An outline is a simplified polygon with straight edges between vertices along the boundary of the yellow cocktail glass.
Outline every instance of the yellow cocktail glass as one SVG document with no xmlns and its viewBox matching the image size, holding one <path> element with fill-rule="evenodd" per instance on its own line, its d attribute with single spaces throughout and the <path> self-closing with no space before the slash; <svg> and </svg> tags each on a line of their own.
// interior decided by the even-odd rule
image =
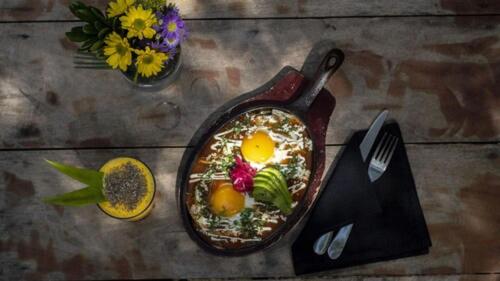
<svg viewBox="0 0 500 281">
<path fill-rule="evenodd" d="M 105 175 L 115 169 L 129 163 L 133 165 L 139 169 L 142 175 L 144 175 L 146 183 L 146 193 L 132 210 L 127 209 L 125 206 L 118 204 L 113 205 L 107 201 L 98 203 L 98 207 L 105 213 L 113 218 L 131 221 L 137 221 L 146 217 L 151 211 L 153 207 L 153 203 L 156 190 L 155 179 L 150 169 L 142 162 L 136 159 L 128 157 L 118 157 L 110 160 L 101 167 L 100 169 Z"/>
</svg>

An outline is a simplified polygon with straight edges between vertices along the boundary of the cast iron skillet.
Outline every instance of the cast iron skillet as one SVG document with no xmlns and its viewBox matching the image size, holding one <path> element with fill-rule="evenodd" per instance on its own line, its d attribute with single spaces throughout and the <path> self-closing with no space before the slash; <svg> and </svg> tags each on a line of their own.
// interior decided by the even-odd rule
<svg viewBox="0 0 500 281">
<path fill-rule="evenodd" d="M 311 124 L 306 123 L 306 114 L 319 93 L 328 80 L 332 75 L 341 65 L 344 59 L 344 55 L 342 51 L 338 49 L 332 49 L 324 57 L 316 72 L 314 79 L 301 90 L 297 98 L 287 102 L 281 102 L 265 100 L 257 100 L 243 103 L 227 109 L 215 120 L 206 124 L 208 120 L 201 125 L 190 143 L 193 147 L 186 150 L 183 156 L 178 172 L 176 188 L 177 205 L 185 227 L 191 238 L 196 242 L 205 250 L 213 254 L 229 256 L 239 256 L 248 254 L 268 247 L 280 239 L 286 232 L 290 230 L 305 212 L 307 208 L 304 198 L 298 204 L 294 209 L 291 215 L 288 216 L 287 221 L 274 230 L 274 232 L 265 239 L 259 242 L 246 246 L 237 248 L 220 248 L 203 239 L 195 228 L 186 204 L 186 193 L 188 186 L 189 175 L 193 164 L 201 150 L 210 139 L 214 133 L 232 119 L 246 112 L 261 109 L 279 109 L 295 116 L 300 119 L 305 126 L 312 141 L 313 147 L 311 177 L 307 187 L 305 197 L 310 186 L 317 167 L 316 163 L 319 158 L 319 152 L 316 135 L 311 133 Z M 194 139 L 198 143 L 192 143 Z"/>
</svg>

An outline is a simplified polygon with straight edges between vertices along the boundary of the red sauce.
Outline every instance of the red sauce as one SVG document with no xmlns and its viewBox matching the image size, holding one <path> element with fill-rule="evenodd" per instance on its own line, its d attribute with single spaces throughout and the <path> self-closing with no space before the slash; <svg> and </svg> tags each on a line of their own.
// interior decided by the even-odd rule
<svg viewBox="0 0 500 281">
<path fill-rule="evenodd" d="M 192 207 L 197 208 L 203 206 L 208 207 L 209 197 L 215 181 L 219 181 L 220 179 L 209 181 L 205 181 L 206 187 L 201 187 L 201 181 L 191 182 L 188 184 L 186 202 L 189 212 L 193 219 L 194 228 L 200 233 L 202 238 L 213 246 L 220 248 L 236 248 L 245 247 L 259 243 L 263 241 L 272 234 L 285 222 L 286 218 L 282 215 L 276 219 L 276 222 L 265 222 L 262 227 L 271 229 L 251 235 L 243 233 L 238 233 L 238 235 L 231 231 L 222 230 L 215 227 L 211 229 L 203 226 L 197 219 L 201 213 L 213 218 L 214 214 L 209 214 L 210 208 L 206 208 L 205 212 L 193 212 Z M 218 158 L 224 154 L 220 151 L 216 152 L 211 147 L 215 144 L 220 142 L 213 137 L 218 134 L 233 129 L 233 131 L 223 136 L 227 139 L 232 140 L 241 140 L 245 137 L 246 130 L 239 131 L 238 128 L 254 128 L 256 125 L 257 116 L 270 116 L 270 109 L 259 109 L 242 114 L 229 121 L 213 134 L 213 135 L 202 148 L 196 158 L 191 168 L 190 175 L 203 174 L 210 170 L 210 165 L 211 161 L 207 161 L 211 154 L 216 153 Z M 287 118 L 281 119 L 282 115 L 271 114 L 277 119 L 277 123 L 266 122 L 266 129 L 273 133 L 281 133 L 286 126 L 291 126 L 293 132 L 295 127 L 301 139 L 310 143 L 310 145 L 297 151 L 296 146 L 292 153 L 297 158 L 292 158 L 284 159 L 280 164 L 287 164 L 290 166 L 293 159 L 304 158 L 304 164 L 299 164 L 306 170 L 310 172 L 312 167 L 312 143 L 305 126 L 297 117 L 287 114 Z M 286 181 L 289 187 L 302 183 L 306 187 L 301 189 L 292 195 L 293 202 L 297 203 L 302 200 L 309 184 L 309 173 L 305 177 L 300 179 L 291 177 Z M 245 239 L 259 239 L 259 241 L 247 241 L 215 240 L 205 232 L 215 235 L 221 235 L 235 237 Z M 271 212 L 280 212 L 276 208 L 270 207 L 264 207 L 260 205 L 252 208 L 258 209 L 258 213 L 267 214 Z M 204 190 L 202 195 L 196 203 L 196 189 Z M 234 145 L 232 152 L 233 155 L 239 153 L 239 145 Z M 229 228 L 233 229 L 237 226 L 230 226 Z M 283 144 L 283 147 L 288 147 Z"/>
</svg>

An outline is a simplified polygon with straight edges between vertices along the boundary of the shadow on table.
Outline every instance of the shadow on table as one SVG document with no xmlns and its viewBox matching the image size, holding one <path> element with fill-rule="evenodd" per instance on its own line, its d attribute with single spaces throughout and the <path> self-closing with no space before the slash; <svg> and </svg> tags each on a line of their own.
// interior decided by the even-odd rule
<svg viewBox="0 0 500 281">
<path fill-rule="evenodd" d="M 195 130 L 198 125 L 187 122 L 209 114 L 216 108 L 207 108 L 200 112 L 191 112 L 188 106 L 191 103 L 218 105 L 224 103 L 229 95 L 222 93 L 217 83 L 199 83 L 195 81 L 183 82 L 190 79 L 180 79 L 171 86 L 180 89 L 181 97 L 173 97 L 168 94 L 173 88 L 168 88 L 154 92 L 131 91 L 130 95 L 139 95 L 133 99 L 141 99 L 141 105 L 148 104 L 149 108 L 155 109 L 159 112 L 175 118 L 188 120 L 175 120 L 169 125 L 150 122 L 141 127 L 134 126 L 122 137 L 127 139 L 123 142 L 134 145 L 144 143 L 148 144 L 147 148 L 134 147 L 129 149 L 99 147 L 95 150 L 76 150 L 76 154 L 82 165 L 95 168 L 112 158 L 120 156 L 131 156 L 144 161 L 156 175 L 158 191 L 155 201 L 156 207 L 148 217 L 142 221 L 133 223 L 115 221 L 107 217 L 96 220 L 93 226 L 96 238 L 103 237 L 95 246 L 100 248 L 89 258 L 95 258 L 94 264 L 109 264 L 119 259 L 123 259 L 130 264 L 135 264 L 142 259 L 144 264 L 143 268 L 152 270 L 149 276 L 179 275 L 183 270 L 189 275 L 202 277 L 207 276 L 208 272 L 197 271 L 188 264 L 192 256 L 210 263 L 214 259 L 223 262 L 224 258 L 215 258 L 203 252 L 187 237 L 177 213 L 175 198 L 175 177 L 183 148 L 171 147 L 155 147 L 147 142 L 147 134 L 152 133 L 155 140 L 165 138 L 175 138 L 175 130 Z M 223 278 L 227 275 L 240 276 L 247 274 L 258 276 L 269 274 L 280 275 L 280 272 L 259 272 L 259 270 L 270 270 L 258 265 L 264 260 L 267 264 L 281 265 L 276 268 L 283 272 L 283 265 L 288 268 L 287 274 L 291 274 L 290 261 L 287 256 L 285 261 L 281 260 L 291 243 L 292 236 L 288 235 L 284 240 L 268 250 L 251 256 L 233 259 L 232 263 L 237 271 L 212 273 Z M 324 55 L 336 45 L 333 41 L 326 40 L 316 43 L 306 58 L 301 70 L 307 78 L 311 78 Z M 281 35 L 277 33 L 253 37 L 254 42 L 250 42 L 249 48 L 255 44 L 261 46 L 262 52 L 286 52 L 287 47 Z M 217 40 L 225 40 L 225 32 L 231 32 L 232 21 L 214 22 L 214 29 L 224 32 L 213 32 L 209 34 Z M 263 63 L 263 67 L 269 66 L 280 69 L 288 63 L 281 61 L 274 56 L 266 55 L 267 60 Z M 123 132 L 131 120 L 126 113 L 115 119 L 114 126 Z M 255 27 L 249 26 L 249 35 L 259 33 L 259 24 L 268 24 L 259 22 Z M 134 277 L 146 275 L 134 266 L 130 269 Z M 171 251 L 177 251 L 177 261 L 168 258 Z M 227 47 L 233 46 L 245 42 L 230 42 Z M 197 118 L 191 119 L 186 114 L 198 114 Z M 189 67 L 180 75 L 190 75 Z M 204 6 L 200 1 L 200 10 Z M 193 84 L 197 87 L 193 93 Z M 254 268 L 247 266 L 254 263 Z M 305 38 L 311 36 L 304 33 Z M 201 105 L 193 108 L 203 108 Z"/>
</svg>

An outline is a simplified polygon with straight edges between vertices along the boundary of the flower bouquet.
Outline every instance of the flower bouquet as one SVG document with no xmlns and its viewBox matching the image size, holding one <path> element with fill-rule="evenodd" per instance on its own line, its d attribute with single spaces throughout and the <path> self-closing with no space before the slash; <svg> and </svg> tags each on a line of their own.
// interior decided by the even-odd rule
<svg viewBox="0 0 500 281">
<path fill-rule="evenodd" d="M 97 59 L 104 60 L 109 67 L 121 70 L 129 80 L 139 85 L 147 85 L 165 78 L 177 70 L 180 63 L 181 42 L 187 38 L 187 30 L 178 10 L 174 4 L 166 4 L 164 0 L 114 0 L 109 2 L 105 14 L 96 8 L 77 1 L 71 3 L 69 8 L 74 15 L 86 23 L 82 26 L 74 27 L 65 35 L 72 41 L 82 43 L 78 51 L 93 54 Z"/>
</svg>

